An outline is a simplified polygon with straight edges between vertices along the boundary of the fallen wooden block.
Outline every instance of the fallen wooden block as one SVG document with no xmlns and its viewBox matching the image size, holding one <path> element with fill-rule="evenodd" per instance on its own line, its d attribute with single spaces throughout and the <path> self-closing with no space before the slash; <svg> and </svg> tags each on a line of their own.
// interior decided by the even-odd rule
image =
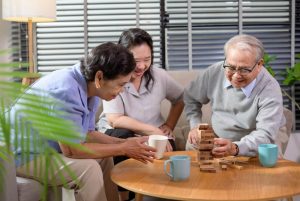
<svg viewBox="0 0 300 201">
<path fill-rule="evenodd" d="M 217 172 L 216 168 L 212 165 L 200 165 L 200 171 L 206 172 L 215 173 Z"/>
<path fill-rule="evenodd" d="M 203 160 L 199 162 L 200 167 L 202 165 L 212 165 L 216 162 L 213 160 Z"/>
<path fill-rule="evenodd" d="M 221 164 L 221 169 L 223 170 L 227 170 L 227 165 L 223 164 L 222 166 Z"/>
</svg>

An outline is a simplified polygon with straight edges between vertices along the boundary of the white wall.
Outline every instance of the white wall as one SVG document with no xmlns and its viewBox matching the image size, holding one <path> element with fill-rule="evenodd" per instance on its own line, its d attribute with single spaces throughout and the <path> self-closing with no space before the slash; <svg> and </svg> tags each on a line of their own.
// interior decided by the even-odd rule
<svg viewBox="0 0 300 201">
<path fill-rule="evenodd" d="M 10 48 L 11 36 L 11 31 L 10 22 L 2 20 L 2 0 L 0 0 L 0 50 L 4 50 Z M 9 60 L 9 56 L 7 55 L 0 55 L 0 62 L 8 62 Z"/>
</svg>

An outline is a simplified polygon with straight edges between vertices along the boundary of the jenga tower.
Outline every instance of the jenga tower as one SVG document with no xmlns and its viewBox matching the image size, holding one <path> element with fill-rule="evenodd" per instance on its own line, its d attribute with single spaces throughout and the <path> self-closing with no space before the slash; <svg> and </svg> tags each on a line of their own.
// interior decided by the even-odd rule
<svg viewBox="0 0 300 201">
<path fill-rule="evenodd" d="M 212 161 L 213 159 L 212 150 L 214 146 L 213 141 L 216 136 L 215 135 L 211 127 L 207 124 L 200 124 L 198 128 L 197 146 L 198 148 L 198 159 L 200 167 L 200 171 L 211 172 L 216 172 L 216 168 L 214 166 Z"/>
</svg>

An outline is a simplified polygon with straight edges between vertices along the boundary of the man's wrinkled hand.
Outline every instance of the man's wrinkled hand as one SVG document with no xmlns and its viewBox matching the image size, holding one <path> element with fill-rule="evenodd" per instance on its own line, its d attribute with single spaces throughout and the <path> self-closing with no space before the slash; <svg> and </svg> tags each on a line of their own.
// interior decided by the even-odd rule
<svg viewBox="0 0 300 201">
<path fill-rule="evenodd" d="M 212 151 L 212 154 L 216 156 L 222 157 L 231 155 L 235 155 L 235 149 L 233 149 L 234 145 L 231 140 L 226 139 L 222 138 L 215 138 L 214 141 L 214 147 Z"/>
<path fill-rule="evenodd" d="M 144 137 L 140 137 L 128 138 L 126 142 L 124 142 L 124 148 L 123 148 L 125 155 L 129 157 L 137 160 L 144 163 L 151 162 L 153 162 L 154 155 L 156 151 L 156 149 L 145 144 L 148 140 L 148 136 L 142 136 Z"/>
</svg>

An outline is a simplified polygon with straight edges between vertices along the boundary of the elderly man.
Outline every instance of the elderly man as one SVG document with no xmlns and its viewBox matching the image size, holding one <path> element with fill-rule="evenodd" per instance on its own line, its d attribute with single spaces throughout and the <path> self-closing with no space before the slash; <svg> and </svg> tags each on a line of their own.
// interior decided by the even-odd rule
<svg viewBox="0 0 300 201">
<path fill-rule="evenodd" d="M 233 37 L 225 44 L 224 49 L 225 57 L 224 61 L 213 64 L 197 77 L 187 88 L 184 95 L 185 111 L 191 127 L 188 138 L 186 148 L 191 149 L 196 142 L 197 138 L 197 126 L 201 121 L 202 113 L 201 111 L 202 105 L 210 102 L 212 109 L 212 117 L 211 121 L 214 132 L 220 138 L 215 138 L 214 145 L 213 154 L 218 156 L 231 155 L 244 155 L 253 156 L 257 154 L 258 145 L 262 143 L 274 143 L 280 129 L 284 127 L 286 121 L 283 112 L 282 96 L 280 87 L 278 83 L 268 72 L 263 65 L 263 59 L 264 51 L 263 44 L 255 37 L 248 35 L 238 35 Z"/>
</svg>

